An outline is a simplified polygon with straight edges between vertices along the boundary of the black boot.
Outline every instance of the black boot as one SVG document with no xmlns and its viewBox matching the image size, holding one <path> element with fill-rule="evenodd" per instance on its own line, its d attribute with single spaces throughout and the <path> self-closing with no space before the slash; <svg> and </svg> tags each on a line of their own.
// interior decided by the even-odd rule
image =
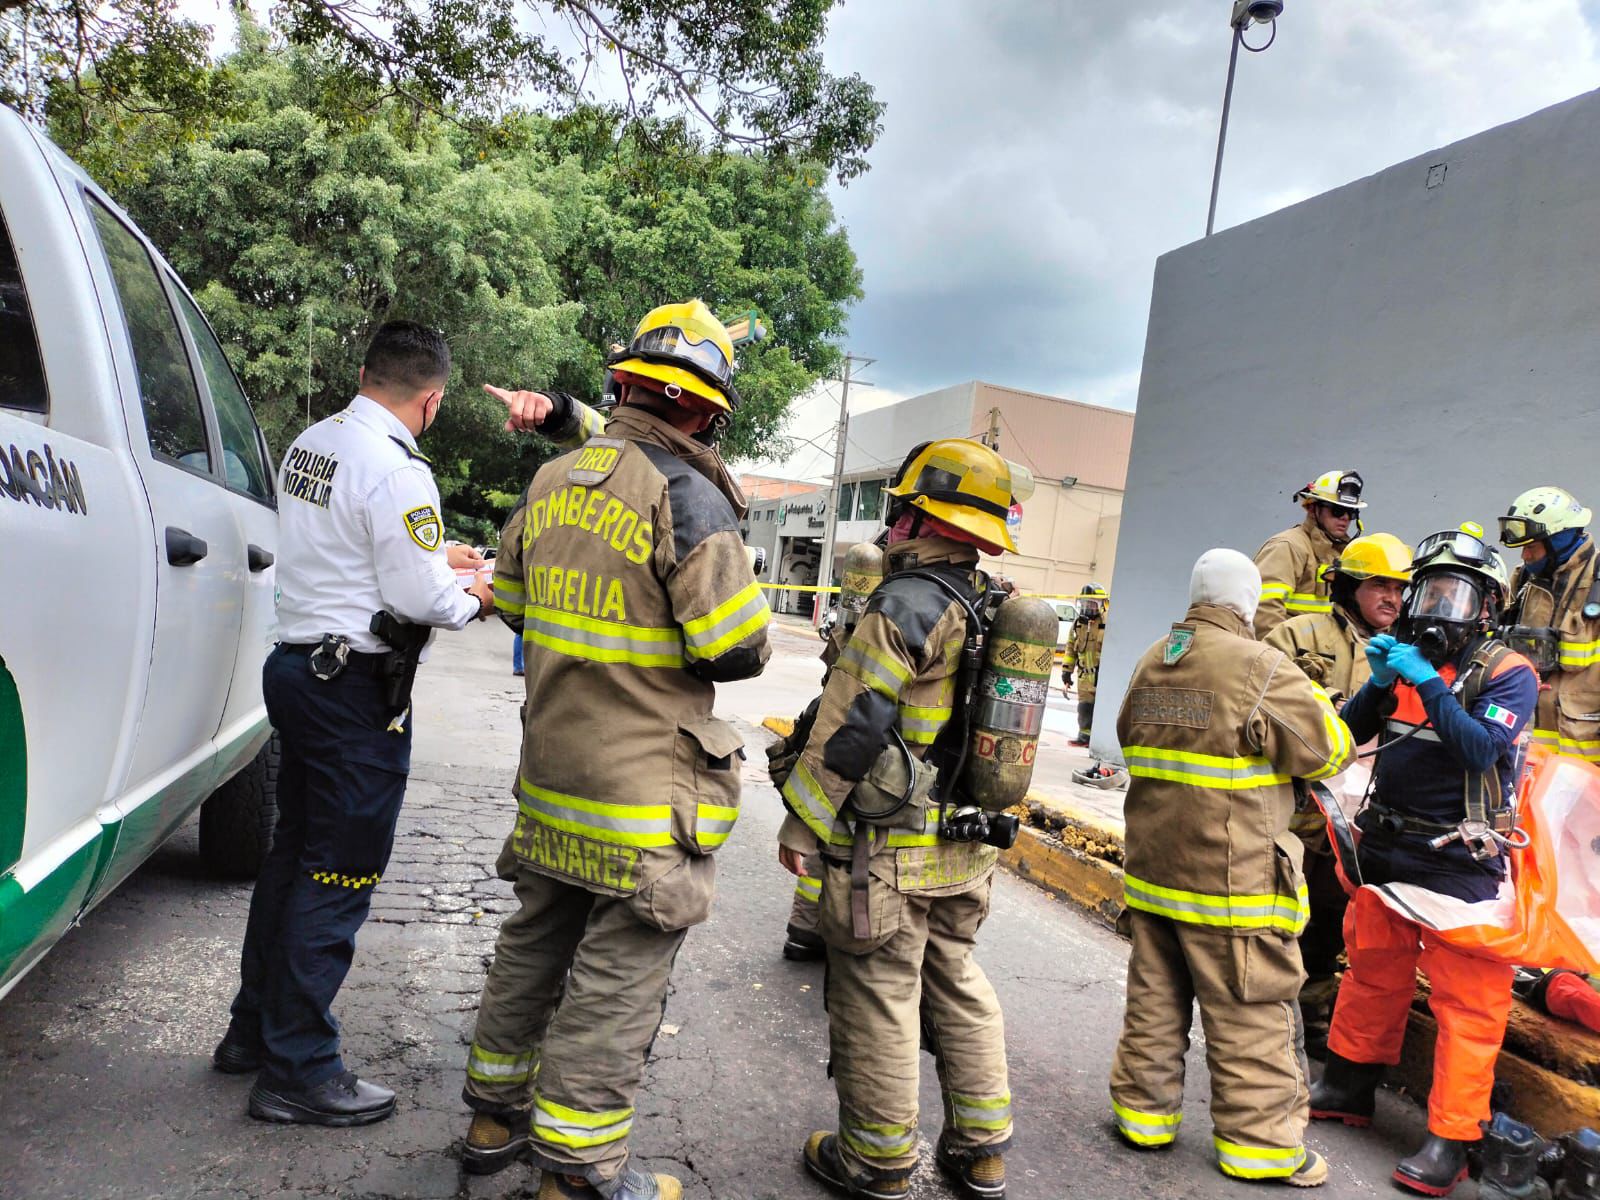
<svg viewBox="0 0 1600 1200">
<path fill-rule="evenodd" d="M 1600 1200 L 1600 1135 L 1588 1127 L 1564 1136 L 1565 1152 L 1560 1181 L 1555 1193 L 1566 1200 Z"/>
<path fill-rule="evenodd" d="M 1538 1175 L 1538 1162 L 1544 1143 L 1532 1129 L 1502 1113 L 1495 1113 L 1492 1120 L 1484 1125 L 1484 1136 L 1479 1154 L 1481 1169 L 1479 1192 L 1480 1200 L 1550 1200 L 1549 1185 Z"/>
<path fill-rule="evenodd" d="M 813 931 L 801 929 L 791 924 L 786 928 L 786 939 L 782 949 L 783 957 L 792 961 L 820 961 L 826 958 L 826 947 L 821 937 Z"/>
<path fill-rule="evenodd" d="M 1375 1091 L 1385 1069 L 1382 1064 L 1366 1064 L 1353 1062 L 1329 1050 L 1322 1075 L 1310 1092 L 1310 1116 L 1314 1119 L 1337 1119 L 1350 1126 L 1365 1127 L 1371 1124 L 1375 1108 Z"/>
<path fill-rule="evenodd" d="M 1468 1148 L 1471 1143 L 1441 1137 L 1430 1132 L 1417 1152 L 1402 1160 L 1393 1172 L 1393 1179 L 1403 1187 L 1430 1196 L 1445 1196 L 1468 1174 Z"/>
</svg>

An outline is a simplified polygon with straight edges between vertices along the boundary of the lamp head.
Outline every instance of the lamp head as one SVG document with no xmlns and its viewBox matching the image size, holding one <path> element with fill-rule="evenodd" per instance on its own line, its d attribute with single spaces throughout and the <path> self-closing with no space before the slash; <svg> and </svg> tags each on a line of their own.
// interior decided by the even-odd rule
<svg viewBox="0 0 1600 1200">
<path fill-rule="evenodd" d="M 1236 29 L 1242 29 L 1249 24 L 1267 24 L 1276 20 L 1283 11 L 1283 0 L 1235 0 L 1230 24 Z"/>
</svg>

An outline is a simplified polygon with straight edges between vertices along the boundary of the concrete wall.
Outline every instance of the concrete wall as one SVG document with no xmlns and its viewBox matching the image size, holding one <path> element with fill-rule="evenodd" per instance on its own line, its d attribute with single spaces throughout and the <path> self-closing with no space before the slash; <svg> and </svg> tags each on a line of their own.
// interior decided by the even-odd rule
<svg viewBox="0 0 1600 1200">
<path fill-rule="evenodd" d="M 1185 611 L 1191 563 L 1207 546 L 1228 545 L 1252 554 L 1266 537 L 1300 518 L 1290 493 L 1324 469 L 1357 468 L 1367 480 L 1368 531 L 1391 530 L 1411 542 L 1435 529 L 1473 518 L 1490 529 L 1516 492 L 1544 482 L 1562 483 L 1593 506 L 1600 486 L 1600 93 L 1590 93 L 1166 255 L 1157 264 L 1110 621 L 1094 729 L 1096 751 L 1114 751 L 1114 720 L 1133 661 Z"/>
</svg>

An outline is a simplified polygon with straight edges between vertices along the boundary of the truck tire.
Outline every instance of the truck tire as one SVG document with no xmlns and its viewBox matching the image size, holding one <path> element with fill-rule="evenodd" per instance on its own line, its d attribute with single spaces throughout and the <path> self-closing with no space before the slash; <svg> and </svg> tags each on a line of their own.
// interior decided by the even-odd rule
<svg viewBox="0 0 1600 1200">
<path fill-rule="evenodd" d="M 203 859 L 217 873 L 229 878 L 255 879 L 270 848 L 277 817 L 276 790 L 280 758 L 279 736 L 274 732 L 253 760 L 212 794 L 202 805 L 199 824 L 199 848 Z"/>
</svg>

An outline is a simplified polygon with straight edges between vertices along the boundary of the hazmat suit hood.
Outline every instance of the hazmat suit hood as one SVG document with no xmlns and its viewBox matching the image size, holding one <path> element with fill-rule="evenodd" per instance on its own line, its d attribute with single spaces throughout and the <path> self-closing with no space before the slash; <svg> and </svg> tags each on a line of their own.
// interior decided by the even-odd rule
<svg viewBox="0 0 1600 1200">
<path fill-rule="evenodd" d="M 1190 605 L 1209 604 L 1227 608 L 1241 617 L 1248 628 L 1253 622 L 1261 592 L 1262 583 L 1259 570 L 1249 557 L 1235 550 L 1215 547 L 1201 555 L 1192 570 L 1189 599 Z"/>
</svg>

